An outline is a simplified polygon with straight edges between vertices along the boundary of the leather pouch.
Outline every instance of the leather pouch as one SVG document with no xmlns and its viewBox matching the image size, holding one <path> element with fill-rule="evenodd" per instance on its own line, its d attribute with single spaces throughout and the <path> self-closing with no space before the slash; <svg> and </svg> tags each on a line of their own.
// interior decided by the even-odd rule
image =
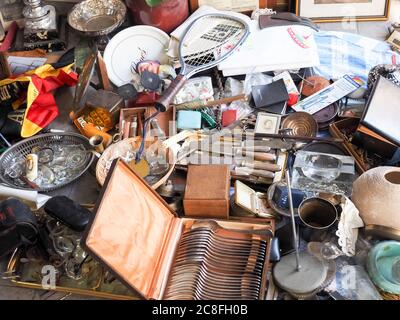
<svg viewBox="0 0 400 320">
<path fill-rule="evenodd" d="M 46 202 L 44 209 L 47 214 L 74 230 L 79 232 L 84 230 L 89 221 L 91 212 L 77 203 L 65 196 L 55 196 Z"/>
<path fill-rule="evenodd" d="M 266 85 L 254 86 L 252 88 L 252 96 L 255 106 L 255 108 L 264 110 L 270 112 L 281 114 L 286 102 L 289 100 L 289 95 L 283 80 L 281 79 L 278 80 Z"/>
</svg>

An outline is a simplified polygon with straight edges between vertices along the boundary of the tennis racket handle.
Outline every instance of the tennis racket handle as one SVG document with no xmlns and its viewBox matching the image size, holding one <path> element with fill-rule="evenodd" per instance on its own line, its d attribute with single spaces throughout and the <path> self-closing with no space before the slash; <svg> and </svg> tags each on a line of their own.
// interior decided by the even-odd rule
<svg viewBox="0 0 400 320">
<path fill-rule="evenodd" d="M 162 96 L 156 101 L 155 105 L 156 109 L 162 112 L 164 112 L 168 109 L 171 102 L 175 96 L 180 90 L 183 86 L 185 84 L 186 80 L 185 76 L 181 75 L 178 75 L 171 83 L 167 90 L 165 91 L 164 92 Z"/>
</svg>

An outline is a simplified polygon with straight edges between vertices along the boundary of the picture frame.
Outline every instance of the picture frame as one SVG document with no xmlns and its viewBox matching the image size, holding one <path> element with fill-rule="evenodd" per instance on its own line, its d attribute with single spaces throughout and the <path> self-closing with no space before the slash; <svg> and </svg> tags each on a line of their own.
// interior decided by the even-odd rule
<svg viewBox="0 0 400 320">
<path fill-rule="evenodd" d="M 400 97 L 400 88 L 395 84 L 397 80 L 396 73 L 393 73 L 393 79 L 392 81 L 382 76 L 379 77 L 373 88 L 363 114 L 360 121 L 360 124 L 368 128 L 390 142 L 400 147 L 400 134 L 398 128 L 398 119 L 397 115 L 399 109 L 397 104 L 389 103 L 392 101 L 397 101 Z"/>
<path fill-rule="evenodd" d="M 309 18 L 318 23 L 332 22 L 369 21 L 384 21 L 388 20 L 390 9 L 390 0 L 296 0 L 296 14 L 303 17 Z"/>
<path fill-rule="evenodd" d="M 11 76 L 16 76 L 20 75 L 25 72 L 32 70 L 46 63 L 52 63 L 57 61 L 59 57 L 56 55 L 48 55 L 45 51 L 38 49 L 30 51 L 16 51 L 10 52 L 6 51 L 0 52 L 0 80 L 7 78 Z"/>
<path fill-rule="evenodd" d="M 398 50 L 400 50 L 400 32 L 398 31 L 393 31 L 393 32 L 387 40 L 387 42 L 397 49 Z"/>
<path fill-rule="evenodd" d="M 269 8 L 274 9 L 277 4 L 277 0 L 244 0 L 240 1 L 226 0 L 189 0 L 190 6 L 190 11 L 193 12 L 197 9 L 202 5 L 209 5 L 214 7 L 220 10 L 228 10 L 245 13 L 246 12 L 250 12 L 254 10 L 258 7 L 259 8 Z"/>
<path fill-rule="evenodd" d="M 257 114 L 257 118 L 255 127 L 254 131 L 255 133 L 268 134 L 277 134 L 279 131 L 280 126 L 281 122 L 281 115 L 269 113 L 260 112 Z"/>
</svg>

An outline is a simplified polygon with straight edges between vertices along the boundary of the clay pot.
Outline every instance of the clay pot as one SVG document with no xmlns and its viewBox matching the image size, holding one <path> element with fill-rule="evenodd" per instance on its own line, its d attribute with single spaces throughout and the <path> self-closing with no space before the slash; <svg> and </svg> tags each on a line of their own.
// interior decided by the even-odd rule
<svg viewBox="0 0 400 320">
<path fill-rule="evenodd" d="M 352 200 L 360 212 L 360 216 L 366 225 L 366 229 L 371 228 L 382 231 L 383 236 L 396 239 L 400 234 L 400 168 L 396 167 L 379 167 L 367 171 L 363 174 L 354 182 Z"/>
</svg>

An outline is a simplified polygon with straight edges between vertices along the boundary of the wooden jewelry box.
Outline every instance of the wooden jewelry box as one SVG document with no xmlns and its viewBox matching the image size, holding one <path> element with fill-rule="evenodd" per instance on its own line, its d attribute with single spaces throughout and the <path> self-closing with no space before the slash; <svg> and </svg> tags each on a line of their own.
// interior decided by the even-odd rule
<svg viewBox="0 0 400 320">
<path fill-rule="evenodd" d="M 230 178 L 230 169 L 228 165 L 189 165 L 188 170 L 186 183 L 185 194 L 183 201 L 184 211 L 186 217 L 204 217 L 228 219 L 229 215 L 229 200 Z"/>
</svg>

